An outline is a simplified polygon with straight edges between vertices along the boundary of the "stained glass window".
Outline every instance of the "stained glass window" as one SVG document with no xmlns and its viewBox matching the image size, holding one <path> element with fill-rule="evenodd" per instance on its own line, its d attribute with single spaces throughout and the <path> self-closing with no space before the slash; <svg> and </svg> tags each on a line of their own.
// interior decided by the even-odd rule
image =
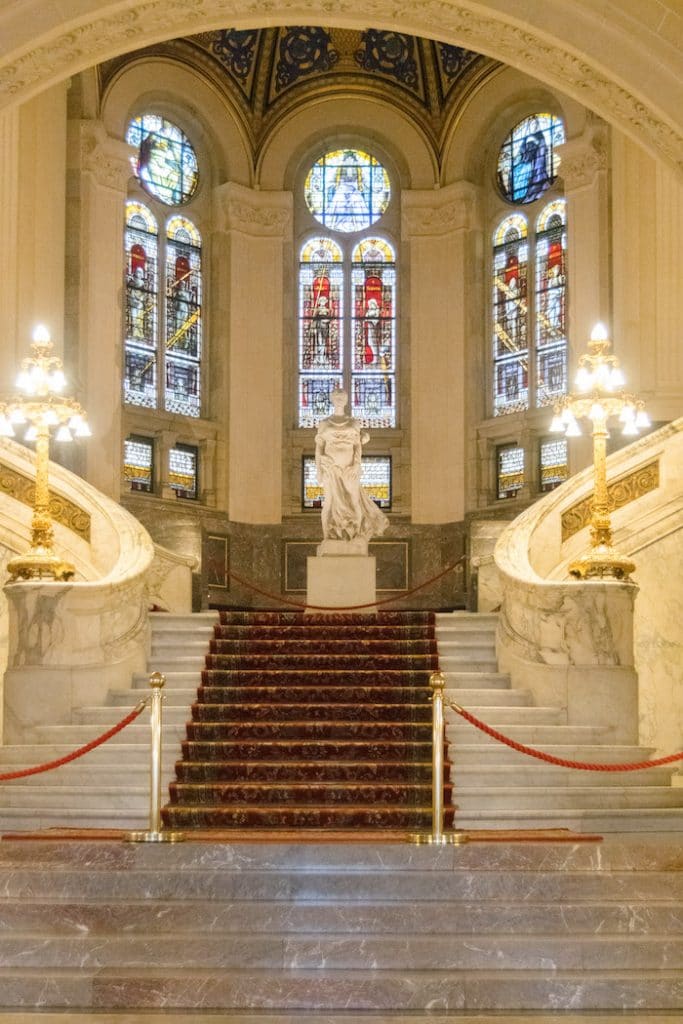
<svg viewBox="0 0 683 1024">
<path fill-rule="evenodd" d="M 132 435 L 124 441 L 124 478 L 130 486 L 131 491 L 145 492 L 150 493 L 153 489 L 153 462 L 154 444 L 153 439 Z"/>
<path fill-rule="evenodd" d="M 388 175 L 384 167 L 373 157 L 359 149 L 341 149 L 329 152 L 315 163 L 306 176 L 304 188 L 305 202 L 310 212 L 316 220 L 330 230 L 347 233 L 366 229 L 375 223 L 387 209 L 392 194 Z"/>
<path fill-rule="evenodd" d="M 497 453 L 497 495 L 498 499 L 514 498 L 524 485 L 524 449 L 516 445 L 506 445 L 498 448 Z"/>
<path fill-rule="evenodd" d="M 129 202 L 126 207 L 125 251 L 126 265 L 125 317 L 124 400 L 130 404 L 152 408 L 157 407 L 157 383 L 156 372 L 158 337 L 158 276 L 157 272 L 158 252 L 158 231 L 155 219 L 145 206 L 136 202 Z"/>
<path fill-rule="evenodd" d="M 194 499 L 198 498 L 198 449 L 194 446 L 183 444 L 178 444 L 169 451 L 168 483 L 179 498 Z"/>
<path fill-rule="evenodd" d="M 387 456 L 363 456 L 361 462 L 361 484 L 372 499 L 381 508 L 386 510 L 391 508 L 391 458 Z M 318 483 L 315 458 L 311 456 L 303 456 L 303 508 L 308 509 L 320 509 L 322 505 L 323 492 L 322 488 Z"/>
<path fill-rule="evenodd" d="M 543 406 L 554 403 L 559 395 L 564 394 L 567 388 L 566 286 L 566 204 L 564 199 L 557 199 L 547 205 L 538 218 L 536 230 L 536 301 L 535 305 L 536 343 L 536 405 Z"/>
<path fill-rule="evenodd" d="M 188 201 L 196 190 L 198 182 L 198 166 L 196 154 L 189 140 L 178 127 L 161 116 L 147 113 L 133 119 L 129 125 L 126 137 L 128 144 L 138 147 L 138 155 L 134 162 L 134 170 L 143 187 L 153 196 L 168 205 L 177 205 Z"/>
<path fill-rule="evenodd" d="M 516 214 L 505 219 L 496 231 L 494 238 L 493 327 L 494 415 L 522 410 L 528 407 L 528 339 L 527 267 L 528 260 L 527 224 L 523 216 Z"/>
<path fill-rule="evenodd" d="M 352 287 L 353 291 L 351 393 L 352 413 L 368 427 L 394 427 L 396 422 L 395 351 L 395 258 L 393 248 L 383 239 L 372 238 L 361 241 L 352 253 Z"/>
<path fill-rule="evenodd" d="M 314 238 L 304 245 L 301 254 L 299 276 L 299 366 L 300 374 L 299 425 L 309 428 L 333 411 L 329 402 L 329 393 L 341 385 L 344 349 L 343 321 L 344 281 L 341 249 L 329 238 Z"/>
<path fill-rule="evenodd" d="M 166 249 L 166 282 L 165 339 L 166 357 L 165 408 L 169 411 L 197 417 L 200 413 L 200 368 L 202 333 L 201 314 L 202 310 L 201 239 L 196 227 L 187 219 L 176 215 L 170 219 L 167 226 Z"/>
<path fill-rule="evenodd" d="M 568 443 L 565 438 L 541 440 L 539 451 L 540 459 L 540 490 L 544 492 L 552 490 L 569 477 L 568 463 Z"/>
<path fill-rule="evenodd" d="M 532 202 L 541 197 L 554 181 L 559 167 L 559 157 L 554 148 L 566 142 L 563 121 L 549 113 L 538 113 L 525 118 L 514 127 L 506 138 L 500 150 L 497 170 L 498 184 L 503 197 L 510 202 L 523 204 Z"/>
</svg>

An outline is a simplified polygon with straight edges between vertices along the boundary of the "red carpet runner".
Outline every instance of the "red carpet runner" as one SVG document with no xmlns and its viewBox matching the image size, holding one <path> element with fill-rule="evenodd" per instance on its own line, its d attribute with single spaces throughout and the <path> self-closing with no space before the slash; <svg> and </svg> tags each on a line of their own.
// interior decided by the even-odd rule
<svg viewBox="0 0 683 1024">
<path fill-rule="evenodd" d="M 322 828 L 431 829 L 431 714 L 429 675 L 438 665 L 432 612 L 388 612 L 375 615 L 341 615 L 262 612 L 222 612 L 211 644 L 183 750 L 170 791 L 172 801 L 163 810 L 164 825 L 177 828 Z M 446 788 L 446 826 L 453 820 L 450 783 Z"/>
</svg>

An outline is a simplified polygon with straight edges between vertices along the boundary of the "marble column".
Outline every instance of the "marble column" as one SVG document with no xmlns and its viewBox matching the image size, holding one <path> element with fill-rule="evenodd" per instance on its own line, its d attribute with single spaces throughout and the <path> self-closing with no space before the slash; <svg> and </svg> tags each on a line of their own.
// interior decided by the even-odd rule
<svg viewBox="0 0 683 1024">
<path fill-rule="evenodd" d="M 127 184 L 132 172 L 130 162 L 132 148 L 108 136 L 99 121 L 72 122 L 72 130 L 77 137 L 72 148 L 79 167 L 74 168 L 77 183 L 72 184 L 77 211 L 77 267 L 76 298 L 72 312 L 74 349 L 72 363 L 80 385 L 80 399 L 87 410 L 93 436 L 85 447 L 85 478 L 107 495 L 119 499 L 122 468 L 121 408 L 122 352 L 121 304 L 124 267 L 123 236 Z"/>
<path fill-rule="evenodd" d="M 3 283 L 0 293 L 0 321 L 4 333 L 0 347 L 0 392 L 11 389 L 21 355 L 18 348 L 17 265 L 19 218 L 19 134 L 20 107 L 14 107 L 0 113 L 0 207 L 2 211 L 5 242 L 0 248 L 0 279 Z"/>
<path fill-rule="evenodd" d="M 464 520 L 465 506 L 466 429 L 469 403 L 466 372 L 467 358 L 481 343 L 481 315 L 475 318 L 474 311 L 481 309 L 480 286 L 475 268 L 481 218 L 478 190 L 468 182 L 459 182 L 435 191 L 404 191 L 402 198 L 403 242 L 408 255 L 410 290 L 407 305 L 410 339 L 410 405 L 412 518 L 415 523 L 446 523 Z"/>
<path fill-rule="evenodd" d="M 212 274 L 214 296 L 213 319 L 214 352 L 222 346 L 226 355 L 217 358 L 217 374 L 212 382 L 211 403 L 217 418 L 223 422 L 228 440 L 227 506 L 231 520 L 251 524 L 273 524 L 281 522 L 282 491 L 283 383 L 283 298 L 285 251 L 291 249 L 292 213 L 292 193 L 254 190 L 229 182 L 214 191 L 214 231 L 212 246 L 214 265 L 220 268 L 220 275 Z"/>
</svg>

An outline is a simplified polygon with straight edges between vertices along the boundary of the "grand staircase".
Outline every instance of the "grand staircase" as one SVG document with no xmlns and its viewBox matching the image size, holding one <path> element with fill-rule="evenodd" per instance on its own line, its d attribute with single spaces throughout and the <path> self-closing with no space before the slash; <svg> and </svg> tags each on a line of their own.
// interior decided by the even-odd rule
<svg viewBox="0 0 683 1024">
<path fill-rule="evenodd" d="M 672 786 L 670 769 L 651 769 L 634 773 L 588 773 L 544 764 L 495 742 L 451 712 L 447 712 L 447 734 L 456 828 L 493 829 L 570 828 L 578 832 L 683 831 L 683 788 Z M 498 671 L 495 655 L 496 616 L 457 612 L 434 617 L 440 665 L 447 678 L 447 696 L 508 736 L 564 758 L 594 762 L 631 762 L 646 759 L 653 751 L 638 746 L 612 745 L 600 728 L 567 726 L 565 709 L 533 707 L 529 693 L 511 688 L 509 678 Z M 149 724 L 145 712 L 136 723 L 84 758 L 56 771 L 0 785 L 0 828 L 4 831 L 56 827 L 142 828 L 148 821 L 149 791 Z M 226 642 L 215 636 L 217 613 L 178 616 L 153 614 L 149 672 L 160 669 L 165 675 L 163 790 L 175 779 L 175 763 L 181 759 L 181 743 L 203 742 L 187 737 L 186 727 L 202 681 L 202 671 L 218 672 L 224 669 L 204 667 L 210 641 Z M 30 744 L 0 747 L 0 772 L 33 765 L 67 754 L 119 720 L 148 689 L 148 673 L 136 676 L 129 688 L 111 691 L 107 706 L 79 708 L 72 724 L 36 727 Z M 312 694 L 319 715 L 328 715 L 325 705 L 335 696 L 334 715 L 339 722 L 340 704 L 351 704 L 346 688 L 360 685 L 357 676 L 343 684 L 344 693 L 315 684 Z M 266 774 L 277 784 L 274 759 L 251 758 L 252 793 L 259 792 Z M 414 737 L 426 724 L 424 694 L 412 703 L 408 726 Z M 200 716 L 215 714 L 222 700 L 198 701 L 195 726 L 212 728 L 215 723 Z M 279 689 L 279 713 L 299 716 L 299 702 L 289 699 L 291 680 Z M 178 785 L 197 784 L 198 759 L 191 757 L 181 767 Z M 413 784 L 423 800 L 429 772 L 422 758 L 422 769 L 413 764 Z M 200 696 L 217 697 L 222 688 L 203 685 Z M 314 717 L 308 729 L 318 733 L 330 723 Z M 243 775 L 238 780 L 222 778 L 213 782 L 219 786 L 247 783 Z M 234 774 L 237 765 L 224 758 L 220 771 Z M 278 772 L 290 772 L 298 758 L 287 758 Z M 400 780 L 383 775 L 381 785 L 394 787 Z M 174 800 L 180 808 L 185 790 L 175 788 Z M 262 753 L 266 742 L 275 750 L 274 736 L 260 738 Z M 337 821 L 343 821 L 344 805 L 335 802 Z M 378 713 L 364 707 L 372 729 Z M 280 739 L 281 747 L 291 748 L 291 735 Z M 288 730 L 292 720 L 281 719 L 277 728 Z M 341 723 L 342 729 L 359 722 L 354 718 Z M 252 812 L 254 803 L 248 800 L 242 809 Z M 225 657 L 217 648 L 212 657 Z"/>
</svg>

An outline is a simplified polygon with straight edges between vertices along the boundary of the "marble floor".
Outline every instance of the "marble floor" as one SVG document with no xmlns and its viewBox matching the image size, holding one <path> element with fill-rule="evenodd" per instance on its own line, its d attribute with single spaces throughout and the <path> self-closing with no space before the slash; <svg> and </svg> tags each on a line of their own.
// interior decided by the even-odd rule
<svg viewBox="0 0 683 1024">
<path fill-rule="evenodd" d="M 471 1013 L 439 1014 L 423 1013 L 407 1014 L 359 1013 L 309 1014 L 302 1010 L 294 1014 L 275 1014 L 216 1012 L 189 1013 L 167 1010 L 160 1012 L 138 1013 L 121 1012 L 92 1013 L 88 1011 L 50 1012 L 0 1012 L 0 1022 L 10 1024 L 91 1024 L 154 1024 L 166 1020 L 174 1024 L 616 1024 L 621 1021 L 625 1024 L 676 1024 L 683 1021 L 683 1011 L 619 1011 L 547 1013 L 543 1011 L 527 1011 L 508 1013 Z"/>
</svg>

